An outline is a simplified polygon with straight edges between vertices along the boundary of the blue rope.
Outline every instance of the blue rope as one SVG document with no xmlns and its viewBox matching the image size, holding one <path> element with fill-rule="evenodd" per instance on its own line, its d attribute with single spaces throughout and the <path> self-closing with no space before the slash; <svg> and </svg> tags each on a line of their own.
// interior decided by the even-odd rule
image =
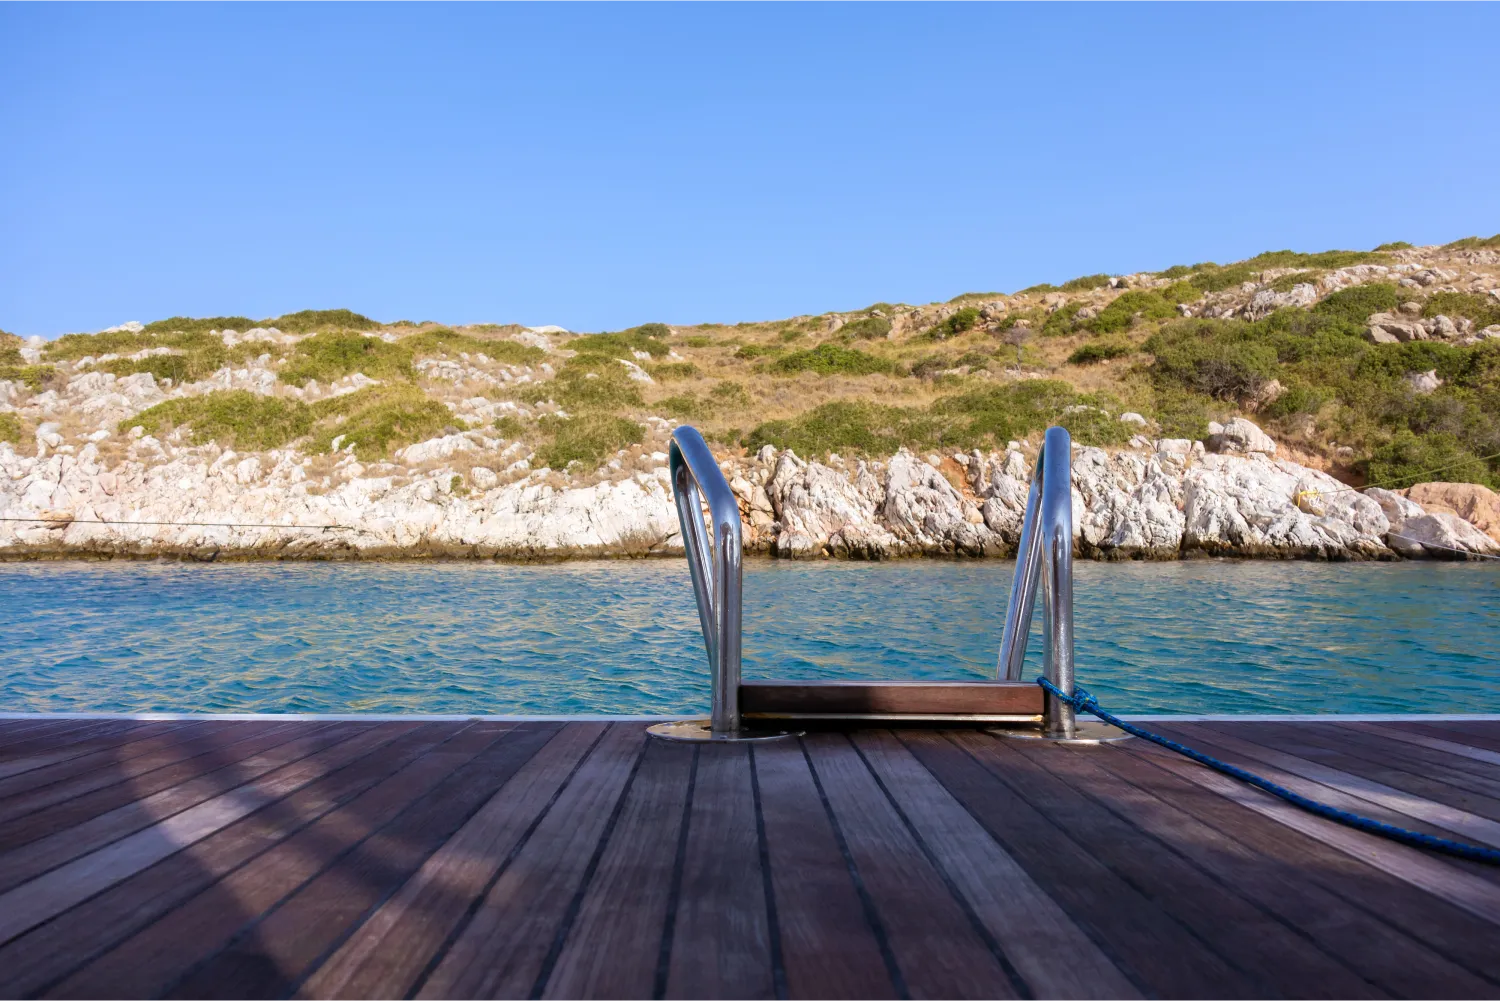
<svg viewBox="0 0 1500 1001">
<path fill-rule="evenodd" d="M 1076 711 L 1087 712 L 1128 733 L 1172 750 L 1211 768 L 1277 796 L 1306 811 L 1347 826 L 1414 846 L 1478 862 L 1500 865 L 1500 851 L 1437 837 L 1401 828 L 1339 809 L 1303 796 L 1263 778 L 1169 739 L 1133 725 L 1103 710 L 1095 697 L 1077 685 L 1072 696 L 1067 695 L 1044 677 L 1036 681 L 1044 690 L 1072 706 Z"/>
</svg>

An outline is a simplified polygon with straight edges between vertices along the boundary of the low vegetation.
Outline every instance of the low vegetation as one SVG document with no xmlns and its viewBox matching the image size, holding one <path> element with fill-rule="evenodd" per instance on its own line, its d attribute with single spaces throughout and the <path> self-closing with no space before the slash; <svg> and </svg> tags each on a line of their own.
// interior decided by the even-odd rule
<svg viewBox="0 0 1500 1001">
<path fill-rule="evenodd" d="M 378 338 L 351 332 L 320 332 L 298 342 L 277 374 L 282 382 L 299 387 L 315 380 L 325 384 L 358 372 L 376 380 L 411 379 L 413 375 L 411 348 L 399 341 L 393 344 Z"/>
<path fill-rule="evenodd" d="M 313 409 L 301 402 L 239 390 L 216 392 L 166 401 L 120 422 L 118 429 L 122 434 L 139 425 L 148 434 L 160 436 L 180 427 L 187 427 L 189 439 L 196 444 L 215 442 L 243 450 L 261 450 L 283 447 L 311 432 L 314 421 Z"/>
<path fill-rule="evenodd" d="M 15 444 L 21 442 L 22 432 L 22 427 L 20 419 L 15 413 L 3 412 L 0 416 L 0 442 Z"/>
<path fill-rule="evenodd" d="M 549 439 L 536 450 L 534 463 L 562 471 L 576 462 L 592 470 L 620 450 L 644 441 L 645 428 L 640 424 L 625 418 L 604 414 L 582 414 L 566 418 L 546 416 L 539 421 L 539 428 Z"/>
</svg>

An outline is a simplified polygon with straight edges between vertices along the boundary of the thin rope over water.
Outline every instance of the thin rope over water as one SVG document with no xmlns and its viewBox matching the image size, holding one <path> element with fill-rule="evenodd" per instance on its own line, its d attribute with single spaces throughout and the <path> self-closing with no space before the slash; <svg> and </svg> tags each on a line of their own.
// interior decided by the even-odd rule
<svg viewBox="0 0 1500 1001">
<path fill-rule="evenodd" d="M 1150 741 L 1278 797 L 1308 812 L 1353 828 L 1413 846 L 1477 862 L 1500 865 L 1500 851 L 1412 831 L 1359 815 L 1310 799 L 1261 777 L 1164 737 L 1128 723 L 1102 709 L 1092 694 L 1077 685 L 1070 697 L 1043 676 L 1036 681 L 1043 689 L 1082 712 L 1087 712 L 1137 737 Z"/>
<path fill-rule="evenodd" d="M 354 526 L 330 525 L 297 525 L 262 523 L 214 523 L 192 522 L 140 521 L 118 521 L 112 520 L 56 517 L 46 518 L 0 517 L 0 522 L 17 522 L 66 525 L 71 524 L 93 524 L 118 526 L 261 528 L 366 531 Z"/>
</svg>

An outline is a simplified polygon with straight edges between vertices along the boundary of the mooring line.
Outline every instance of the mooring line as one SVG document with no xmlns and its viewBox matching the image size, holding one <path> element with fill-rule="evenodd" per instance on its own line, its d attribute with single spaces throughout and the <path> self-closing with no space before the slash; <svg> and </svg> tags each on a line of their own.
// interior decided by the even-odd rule
<svg viewBox="0 0 1500 1001">
<path fill-rule="evenodd" d="M 1102 709 L 1094 695 L 1075 685 L 1073 695 L 1066 694 L 1044 676 L 1036 680 L 1044 690 L 1070 705 L 1077 711 L 1087 712 L 1134 736 L 1150 741 L 1278 797 L 1306 811 L 1344 825 L 1416 847 L 1430 850 L 1481 863 L 1500 865 L 1500 850 L 1464 843 L 1409 830 L 1346 811 L 1309 798 L 1247 771 L 1127 722 Z"/>
</svg>

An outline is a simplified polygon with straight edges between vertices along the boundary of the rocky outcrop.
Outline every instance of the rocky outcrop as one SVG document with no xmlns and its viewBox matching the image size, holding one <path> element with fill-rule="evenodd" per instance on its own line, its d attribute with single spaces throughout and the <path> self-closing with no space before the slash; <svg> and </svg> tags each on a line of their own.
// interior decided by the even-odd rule
<svg viewBox="0 0 1500 1001">
<path fill-rule="evenodd" d="M 322 477 L 309 473 L 312 460 L 291 449 L 254 455 L 145 437 L 132 441 L 123 459 L 106 460 L 93 440 L 77 448 L 44 427 L 38 454 L 29 456 L 0 443 L 0 517 L 45 518 L 46 522 L 0 521 L 0 554 L 15 557 L 53 555 L 317 558 L 419 556 L 539 558 L 681 552 L 681 542 L 662 452 L 651 469 L 624 470 L 592 485 L 563 485 L 547 470 L 529 470 L 524 458 L 506 464 L 515 448 L 473 430 L 409 446 L 401 456 L 437 465 L 423 473 L 381 462 L 367 468 L 346 454 Z M 1423 556 L 1450 558 L 1499 553 L 1497 495 L 1478 486 L 1426 483 L 1403 494 L 1351 489 L 1325 474 L 1253 449 L 1255 435 L 1231 422 L 1218 435 L 1247 451 L 1206 452 L 1201 442 L 1162 439 L 1112 453 L 1089 447 L 1075 448 L 1072 486 L 1076 549 L 1096 559 L 1169 559 L 1195 555 L 1359 559 Z M 746 548 L 794 559 L 824 556 L 871 559 L 917 555 L 998 555 L 1012 553 L 1018 543 L 1035 455 L 1017 446 L 1003 452 L 921 457 L 901 450 L 887 462 L 801 459 L 789 450 L 722 462 L 743 514 Z M 450 461 L 465 463 L 467 475 L 455 473 Z"/>
<path fill-rule="evenodd" d="M 1403 491 L 1406 497 L 1431 513 L 1448 513 L 1463 519 L 1495 542 L 1500 544 L 1500 494 L 1481 485 L 1461 483 L 1430 482 L 1417 484 Z"/>
</svg>

